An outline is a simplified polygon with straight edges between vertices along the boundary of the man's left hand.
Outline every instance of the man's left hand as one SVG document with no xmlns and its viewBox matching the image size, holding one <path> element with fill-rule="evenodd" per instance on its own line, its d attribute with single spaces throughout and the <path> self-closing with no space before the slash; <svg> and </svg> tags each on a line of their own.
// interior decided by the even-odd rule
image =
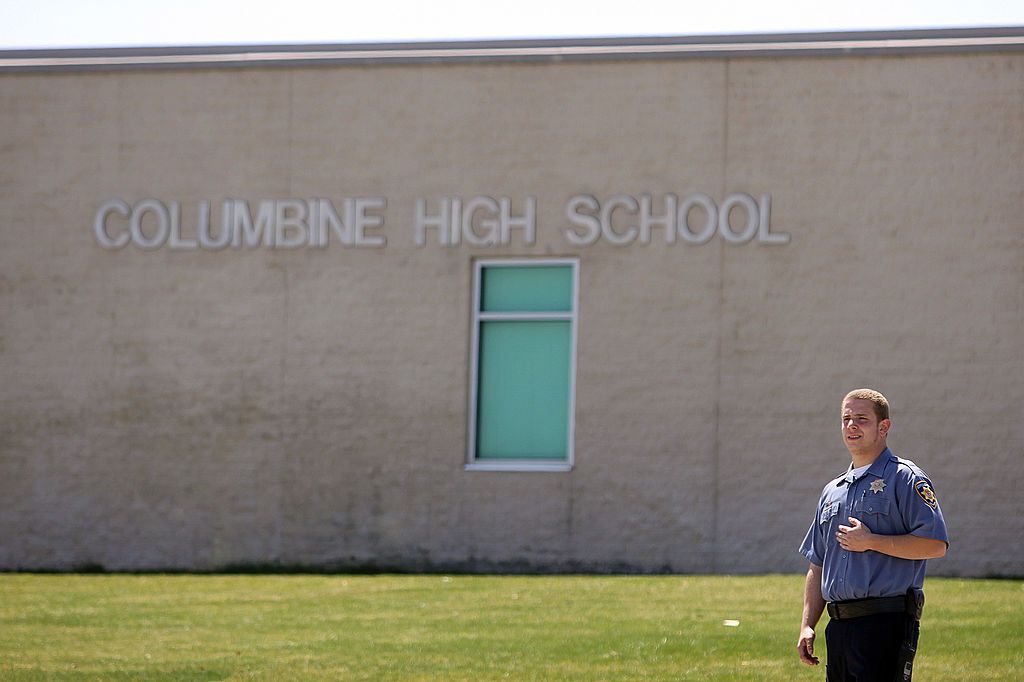
<svg viewBox="0 0 1024 682">
<path fill-rule="evenodd" d="M 836 537 L 841 547 L 849 551 L 858 552 L 866 551 L 872 548 L 873 542 L 875 537 L 868 527 L 859 520 L 853 517 L 848 517 L 851 526 L 839 525 Z"/>
</svg>

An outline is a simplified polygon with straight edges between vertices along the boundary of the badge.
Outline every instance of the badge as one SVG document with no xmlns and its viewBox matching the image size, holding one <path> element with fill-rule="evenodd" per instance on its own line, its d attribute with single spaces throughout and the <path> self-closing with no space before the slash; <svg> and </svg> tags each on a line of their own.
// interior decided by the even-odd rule
<svg viewBox="0 0 1024 682">
<path fill-rule="evenodd" d="M 886 483 L 883 479 L 880 478 L 873 481 L 870 485 L 870 489 L 872 493 L 876 494 L 884 491 Z"/>
<path fill-rule="evenodd" d="M 937 499 L 930 485 L 929 481 L 922 479 L 916 482 L 915 489 L 924 502 L 932 509 L 936 509 L 938 505 Z"/>
</svg>

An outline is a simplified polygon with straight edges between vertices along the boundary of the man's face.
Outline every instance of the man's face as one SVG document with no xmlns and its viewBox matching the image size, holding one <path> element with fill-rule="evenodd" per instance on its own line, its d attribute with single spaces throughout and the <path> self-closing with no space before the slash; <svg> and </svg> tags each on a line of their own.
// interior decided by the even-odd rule
<svg viewBox="0 0 1024 682">
<path fill-rule="evenodd" d="M 885 436 L 891 425 L 890 420 L 883 420 L 879 422 L 876 416 L 873 403 L 869 400 L 851 398 L 844 402 L 842 410 L 842 433 L 844 442 L 852 455 L 878 454 L 885 448 Z"/>
</svg>

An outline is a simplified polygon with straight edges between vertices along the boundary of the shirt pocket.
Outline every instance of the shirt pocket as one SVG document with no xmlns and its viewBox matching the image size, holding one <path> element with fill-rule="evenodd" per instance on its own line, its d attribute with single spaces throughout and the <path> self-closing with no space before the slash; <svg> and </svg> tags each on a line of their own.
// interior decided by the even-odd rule
<svg viewBox="0 0 1024 682">
<path fill-rule="evenodd" d="M 865 514 L 876 514 L 885 516 L 889 515 L 890 511 L 891 499 L 885 498 L 875 500 L 866 497 L 859 500 L 855 503 L 853 511 Z"/>
<path fill-rule="evenodd" d="M 888 498 L 876 499 L 865 497 L 855 502 L 853 506 L 853 516 L 857 518 L 869 528 L 872 532 L 877 533 L 892 534 L 895 530 L 895 519 L 891 517 L 892 505 L 892 500 Z"/>
<path fill-rule="evenodd" d="M 841 503 L 837 501 L 824 505 L 821 510 L 818 521 L 820 525 L 828 525 L 838 513 L 840 508 Z"/>
</svg>

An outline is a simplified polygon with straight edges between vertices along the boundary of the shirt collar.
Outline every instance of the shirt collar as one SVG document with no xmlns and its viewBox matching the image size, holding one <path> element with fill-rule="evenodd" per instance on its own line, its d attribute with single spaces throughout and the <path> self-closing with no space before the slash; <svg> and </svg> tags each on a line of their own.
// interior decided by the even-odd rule
<svg viewBox="0 0 1024 682">
<path fill-rule="evenodd" d="M 883 451 L 870 466 L 866 473 L 880 477 L 884 476 L 885 470 L 887 465 L 894 457 L 894 456 L 887 446 Z"/>
<path fill-rule="evenodd" d="M 894 457 L 887 446 L 868 468 L 865 472 L 863 476 L 872 475 L 883 478 L 886 466 Z M 852 461 L 845 474 L 839 480 L 844 480 L 848 483 L 852 483 L 853 479 L 851 475 L 853 468 Z"/>
</svg>

